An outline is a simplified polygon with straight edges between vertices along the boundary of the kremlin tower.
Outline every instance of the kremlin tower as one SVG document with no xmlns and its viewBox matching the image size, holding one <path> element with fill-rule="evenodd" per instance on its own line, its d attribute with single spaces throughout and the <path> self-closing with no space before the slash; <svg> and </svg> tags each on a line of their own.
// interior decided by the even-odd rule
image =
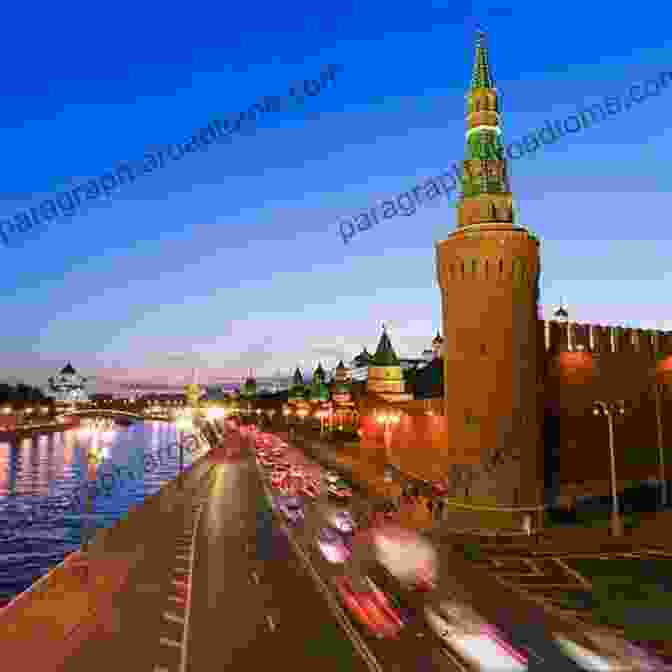
<svg viewBox="0 0 672 672">
<path fill-rule="evenodd" d="M 372 393 L 389 402 L 396 402 L 409 401 L 413 399 L 413 395 L 404 393 L 405 387 L 401 364 L 393 348 L 384 326 L 383 331 L 376 352 L 370 361 L 368 368 L 368 376 L 366 388 L 367 394 Z"/>
<path fill-rule="evenodd" d="M 480 31 L 477 38 L 474 71 L 467 97 L 466 155 L 463 164 L 462 190 L 457 205 L 457 228 L 444 240 L 436 243 L 437 275 L 441 293 L 443 322 L 444 414 L 446 418 L 448 449 L 466 462 L 479 465 L 508 464 L 506 472 L 487 480 L 487 498 L 501 506 L 532 506 L 540 503 L 538 452 L 540 446 L 538 402 L 539 362 L 539 335 L 537 309 L 540 263 L 539 242 L 529 231 L 515 223 L 512 196 L 501 137 L 498 95 L 490 69 L 484 34 Z"/>
</svg>

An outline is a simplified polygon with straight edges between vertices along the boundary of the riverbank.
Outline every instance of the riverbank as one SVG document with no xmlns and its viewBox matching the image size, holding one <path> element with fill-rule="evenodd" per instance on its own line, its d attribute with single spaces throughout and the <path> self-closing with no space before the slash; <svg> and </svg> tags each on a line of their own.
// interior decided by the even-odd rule
<svg viewBox="0 0 672 672">
<path fill-rule="evenodd" d="M 201 486 L 211 467 L 208 451 L 187 469 L 181 478 L 174 478 L 142 503 L 130 510 L 110 528 L 98 530 L 85 558 L 79 550 L 71 554 L 0 610 L 0 649 L 3 653 L 3 659 L 11 669 L 53 669 L 71 653 L 112 607 L 114 594 L 122 590 L 135 566 L 152 549 L 147 546 L 149 540 L 155 540 L 158 531 L 174 526 L 182 506 Z M 41 642 L 38 648 L 33 645 L 37 638 Z"/>
</svg>

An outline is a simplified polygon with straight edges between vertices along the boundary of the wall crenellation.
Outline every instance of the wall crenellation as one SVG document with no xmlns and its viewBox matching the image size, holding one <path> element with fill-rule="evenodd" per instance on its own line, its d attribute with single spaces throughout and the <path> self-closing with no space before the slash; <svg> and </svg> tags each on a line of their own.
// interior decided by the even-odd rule
<svg viewBox="0 0 672 672">
<path fill-rule="evenodd" d="M 569 350 L 574 351 L 588 351 L 598 353 L 616 352 L 621 353 L 639 353 L 653 357 L 663 354 L 672 354 L 672 331 L 667 331 L 625 327 L 617 325 L 610 326 L 571 322 L 564 322 L 553 320 L 544 320 L 545 351 Z"/>
</svg>

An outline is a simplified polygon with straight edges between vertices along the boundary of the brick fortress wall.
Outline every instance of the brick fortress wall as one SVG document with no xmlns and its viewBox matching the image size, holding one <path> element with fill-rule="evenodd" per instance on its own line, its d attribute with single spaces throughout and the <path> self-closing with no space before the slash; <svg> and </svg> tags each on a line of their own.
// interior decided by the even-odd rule
<svg viewBox="0 0 672 672">
<path fill-rule="evenodd" d="M 541 473 L 549 497 L 559 494 L 562 484 L 609 479 L 608 431 L 606 418 L 592 414 L 592 402 L 625 400 L 626 415 L 615 422 L 615 447 L 618 482 L 643 480 L 658 475 L 658 451 L 656 408 L 654 382 L 662 382 L 661 408 L 664 442 L 667 447 L 667 464 L 672 466 L 672 332 L 667 332 L 540 320 L 540 356 L 544 360 L 542 392 L 539 409 L 543 432 L 539 448 Z M 409 401 L 394 407 L 403 412 L 402 421 L 394 428 L 391 445 L 392 462 L 402 471 L 429 480 L 447 477 L 451 484 L 451 495 L 470 501 L 495 501 L 499 483 L 510 481 L 508 471 L 516 468 L 515 459 L 511 465 L 506 460 L 484 464 L 480 456 L 458 450 L 448 444 L 448 419 L 443 415 L 442 398 Z M 382 430 L 365 411 L 361 422 L 364 433 L 361 448 L 364 453 L 384 455 Z"/>
</svg>

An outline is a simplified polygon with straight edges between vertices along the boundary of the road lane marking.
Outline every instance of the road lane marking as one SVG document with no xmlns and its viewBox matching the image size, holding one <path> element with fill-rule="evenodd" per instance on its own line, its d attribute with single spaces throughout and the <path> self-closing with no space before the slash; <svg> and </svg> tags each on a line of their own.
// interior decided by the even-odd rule
<svg viewBox="0 0 672 672">
<path fill-rule="evenodd" d="M 175 614 L 171 612 L 164 612 L 163 616 L 166 620 L 180 624 L 184 624 L 184 619 Z"/>
<path fill-rule="evenodd" d="M 186 593 L 185 618 L 183 634 L 180 668 L 180 672 L 186 672 L 188 659 L 187 656 L 189 632 L 189 625 L 191 609 L 191 599 L 192 593 L 190 580 Z M 192 537 L 189 565 L 192 577 L 195 561 L 196 543 L 196 536 L 204 506 L 201 506 L 198 511 Z"/>
<path fill-rule="evenodd" d="M 592 583 L 588 580 L 578 572 L 569 567 L 568 565 L 558 558 L 554 558 L 555 562 L 564 570 L 569 574 L 575 578 L 583 587 L 589 590 L 592 590 Z"/>
<path fill-rule="evenodd" d="M 328 589 L 323 580 L 316 571 L 305 553 L 295 540 L 293 535 L 285 524 L 280 521 L 280 524 L 298 556 L 313 578 L 318 588 L 324 596 L 333 613 L 349 638 L 351 642 L 366 664 L 372 672 L 383 672 L 383 669 L 360 635 L 353 627 L 340 604 Z M 271 498 L 265 484 L 261 483 L 267 498 Z"/>
<path fill-rule="evenodd" d="M 166 646 L 169 646 L 182 649 L 182 644 L 173 640 L 168 639 L 164 637 L 160 637 L 160 643 Z"/>
<path fill-rule="evenodd" d="M 538 661 L 543 664 L 544 660 L 529 647 L 524 645 L 520 648 L 523 648 L 528 654 L 532 656 Z"/>
<path fill-rule="evenodd" d="M 269 627 L 272 632 L 274 632 L 276 628 L 276 625 L 270 615 L 266 615 L 266 619 Z"/>
<path fill-rule="evenodd" d="M 463 665 L 444 645 L 439 649 L 443 655 L 449 659 L 453 664 L 455 666 L 462 672 L 469 672 L 468 668 Z"/>
</svg>

